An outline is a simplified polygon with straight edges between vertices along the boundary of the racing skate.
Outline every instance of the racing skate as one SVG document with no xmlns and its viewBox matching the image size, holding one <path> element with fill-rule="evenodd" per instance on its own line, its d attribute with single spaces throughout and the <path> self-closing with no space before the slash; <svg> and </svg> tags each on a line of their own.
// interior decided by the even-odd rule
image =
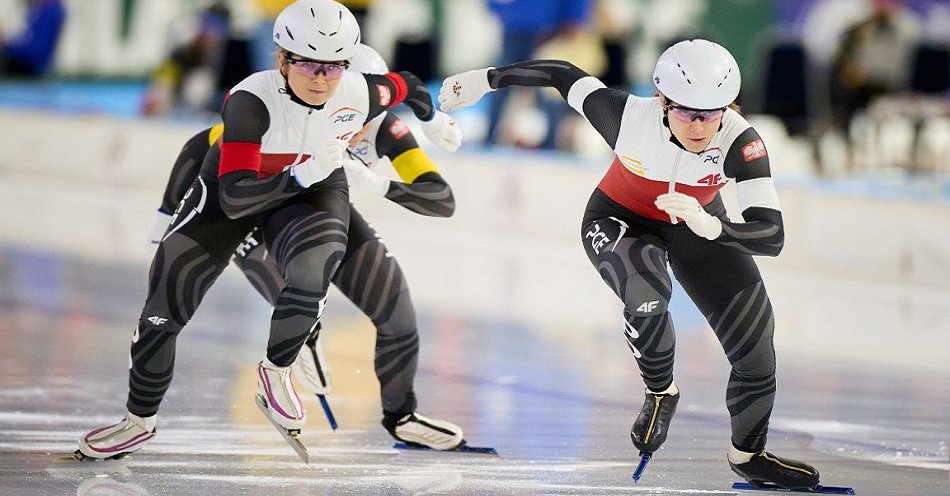
<svg viewBox="0 0 950 496">
<path fill-rule="evenodd" d="M 666 439 L 670 422 L 675 412 L 680 396 L 678 390 L 673 394 L 657 394 L 647 390 L 645 400 L 640 412 L 631 429 L 631 438 L 634 445 L 639 451 L 640 460 L 632 476 L 634 482 L 639 482 L 653 454 L 659 449 Z"/>
<path fill-rule="evenodd" d="M 729 464 L 734 473 L 744 478 L 747 482 L 735 482 L 731 488 L 743 490 L 816 493 L 821 494 L 855 494 L 852 487 L 823 486 L 819 484 L 819 472 L 809 464 L 795 460 L 777 456 L 762 450 L 753 455 L 749 461 L 742 463 L 733 463 L 730 459 Z"/>
<path fill-rule="evenodd" d="M 258 366 L 258 382 L 259 392 L 255 396 L 255 403 L 269 421 L 305 463 L 309 463 L 309 454 L 305 445 L 300 441 L 299 436 L 306 419 L 306 410 L 292 383 L 290 366 L 277 366 L 265 358 Z"/>
</svg>

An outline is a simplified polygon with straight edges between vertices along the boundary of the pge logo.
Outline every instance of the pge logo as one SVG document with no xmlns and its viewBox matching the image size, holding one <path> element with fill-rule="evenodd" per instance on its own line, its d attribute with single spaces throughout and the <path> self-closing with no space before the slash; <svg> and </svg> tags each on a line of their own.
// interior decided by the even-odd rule
<svg viewBox="0 0 950 496">
<path fill-rule="evenodd" d="M 722 150 L 718 147 L 714 147 L 703 151 L 702 154 L 702 163 L 705 165 L 719 165 L 722 160 L 723 156 Z"/>
<path fill-rule="evenodd" d="M 345 106 L 334 111 L 330 116 L 331 124 L 340 124 L 359 123 L 359 118 L 362 114 L 361 110 L 349 106 Z"/>
<path fill-rule="evenodd" d="M 369 144 L 364 141 L 359 143 L 359 144 L 355 146 L 350 148 L 351 153 L 355 156 L 360 158 L 365 159 L 369 156 Z"/>
</svg>

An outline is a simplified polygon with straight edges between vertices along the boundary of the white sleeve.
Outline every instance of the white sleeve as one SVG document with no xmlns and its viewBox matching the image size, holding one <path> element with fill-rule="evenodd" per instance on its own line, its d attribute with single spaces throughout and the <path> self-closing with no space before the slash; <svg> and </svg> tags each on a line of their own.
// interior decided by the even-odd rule
<svg viewBox="0 0 950 496">
<path fill-rule="evenodd" d="M 736 183 L 738 204 L 741 212 L 751 207 L 760 207 L 780 211 L 781 209 L 772 177 L 761 177 Z"/>
<path fill-rule="evenodd" d="M 600 80 L 592 76 L 587 76 L 576 81 L 571 87 L 568 92 L 567 101 L 569 105 L 582 115 L 584 115 L 583 108 L 583 103 L 587 96 L 594 91 L 606 87 Z"/>
</svg>

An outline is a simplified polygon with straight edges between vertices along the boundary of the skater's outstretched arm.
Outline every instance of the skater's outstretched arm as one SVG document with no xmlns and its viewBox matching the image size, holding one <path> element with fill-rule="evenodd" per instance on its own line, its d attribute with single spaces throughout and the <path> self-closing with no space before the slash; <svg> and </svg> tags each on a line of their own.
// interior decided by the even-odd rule
<svg viewBox="0 0 950 496">
<path fill-rule="evenodd" d="M 383 118 L 374 129 L 366 130 L 370 134 L 376 135 L 366 137 L 375 143 L 376 155 L 388 157 L 402 181 L 391 181 L 381 176 L 367 178 L 366 175 L 376 175 L 368 170 L 353 170 L 346 164 L 344 165 L 351 183 L 379 181 L 380 185 L 377 191 L 387 198 L 411 211 L 423 215 L 439 217 L 450 217 L 455 211 L 455 202 L 451 188 L 443 178 L 438 168 L 418 144 L 408 127 L 401 119 L 390 113 Z M 374 165 L 363 160 L 358 152 L 350 155 L 362 163 L 357 168 L 368 167 Z M 357 149 L 362 145 L 358 143 L 354 145 Z"/>
<path fill-rule="evenodd" d="M 616 146 L 626 102 L 630 98 L 638 98 L 625 91 L 607 88 L 600 80 L 568 62 L 560 60 L 530 60 L 496 68 L 492 67 L 467 71 L 445 79 L 440 91 L 439 100 L 443 111 L 450 112 L 456 109 L 475 104 L 483 95 L 495 90 L 514 86 L 549 87 L 556 89 L 569 105 L 584 116 L 612 148 Z"/>
</svg>

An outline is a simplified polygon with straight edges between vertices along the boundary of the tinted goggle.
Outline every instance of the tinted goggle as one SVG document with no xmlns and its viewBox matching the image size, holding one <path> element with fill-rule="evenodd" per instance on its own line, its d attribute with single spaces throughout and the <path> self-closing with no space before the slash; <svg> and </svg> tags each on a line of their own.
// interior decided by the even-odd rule
<svg viewBox="0 0 950 496">
<path fill-rule="evenodd" d="M 692 122 L 698 118 L 702 122 L 706 122 L 718 119 L 722 117 L 726 109 L 725 108 L 706 110 L 695 109 L 686 107 L 682 107 L 674 104 L 667 104 L 668 115 L 672 116 L 678 120 L 685 122 Z"/>
<path fill-rule="evenodd" d="M 349 66 L 349 62 L 345 61 L 339 62 L 319 62 L 310 60 L 287 57 L 286 59 L 290 66 L 291 70 L 301 75 L 311 77 L 315 77 L 321 73 L 329 80 L 335 80 L 340 78 Z"/>
</svg>

